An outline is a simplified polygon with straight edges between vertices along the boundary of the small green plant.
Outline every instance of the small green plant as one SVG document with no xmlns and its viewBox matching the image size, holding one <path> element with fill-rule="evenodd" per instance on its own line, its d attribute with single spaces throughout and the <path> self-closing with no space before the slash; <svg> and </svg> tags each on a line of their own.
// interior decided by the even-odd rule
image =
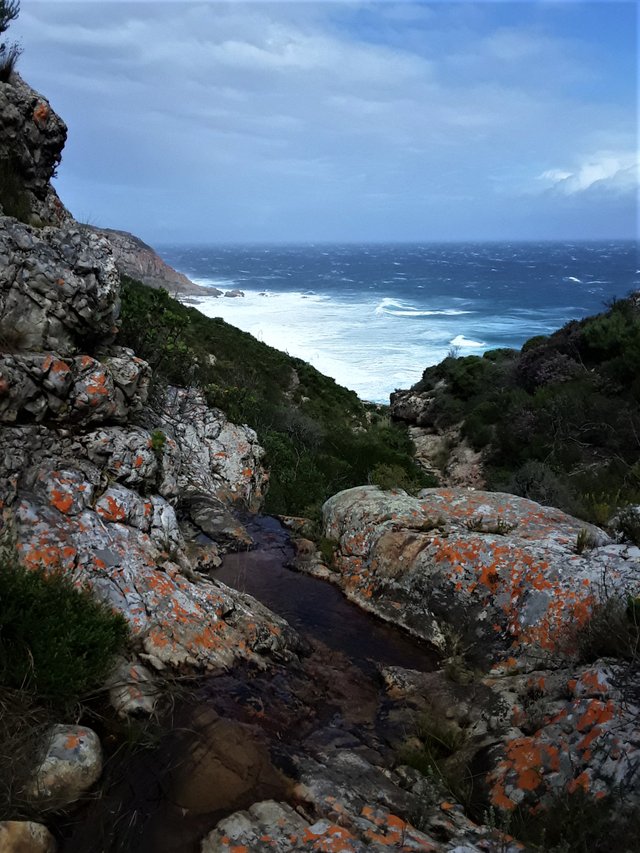
<svg viewBox="0 0 640 853">
<path fill-rule="evenodd" d="M 522 806 L 518 808 L 507 817 L 497 821 L 498 827 L 524 843 L 528 849 L 549 853 L 609 853 L 614 850 L 620 853 L 634 853 L 638 848 L 637 841 L 640 834 L 640 810 L 628 801 L 624 792 L 614 788 L 607 797 L 597 800 L 590 794 L 579 789 L 572 793 L 560 792 L 542 808 L 532 809 Z"/>
<path fill-rule="evenodd" d="M 456 755 L 466 744 L 466 734 L 454 724 L 438 718 L 424 711 L 416 718 L 415 733 L 398 752 L 398 763 L 413 767 L 425 776 L 433 778 L 444 786 L 454 798 L 462 802 L 467 802 L 471 794 L 470 773 L 466 764 L 457 760 Z"/>
<path fill-rule="evenodd" d="M 22 51 L 19 45 L 0 42 L 0 82 L 7 82 L 13 72 L 16 63 Z M 1 37 L 8 28 L 10 23 L 17 18 L 20 10 L 20 5 L 19 0 L 0 0 L 0 35 Z"/>
<path fill-rule="evenodd" d="M 581 528 L 577 535 L 575 549 L 577 554 L 582 554 L 588 550 L 592 550 L 597 544 L 597 539 L 592 532 L 585 528 Z"/>
<path fill-rule="evenodd" d="M 501 517 L 494 520 L 485 520 L 483 516 L 475 516 L 464 521 L 464 525 L 469 531 L 474 532 L 502 535 L 507 535 L 517 528 L 518 522 L 510 523 Z"/>
<path fill-rule="evenodd" d="M 337 540 L 323 536 L 318 539 L 317 546 L 318 550 L 321 554 L 322 560 L 328 567 L 331 567 L 337 549 L 339 544 Z"/>
<path fill-rule="evenodd" d="M 151 449 L 157 458 L 162 458 L 167 439 L 166 435 L 161 429 L 157 429 L 152 432 L 150 437 L 151 443 Z"/>
<path fill-rule="evenodd" d="M 96 600 L 89 592 L 77 589 L 61 572 L 24 568 L 10 543 L 0 547 L 0 684 L 6 688 L 23 689 L 56 706 L 64 707 L 74 703 L 103 684 L 116 655 L 125 645 L 128 635 L 127 625 L 124 618 Z"/>
</svg>

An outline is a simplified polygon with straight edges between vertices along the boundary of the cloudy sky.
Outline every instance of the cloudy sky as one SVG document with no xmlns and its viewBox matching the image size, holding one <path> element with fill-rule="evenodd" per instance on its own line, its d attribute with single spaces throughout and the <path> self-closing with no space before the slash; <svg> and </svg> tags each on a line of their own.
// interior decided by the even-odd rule
<svg viewBox="0 0 640 853">
<path fill-rule="evenodd" d="M 78 219 L 133 231 L 150 242 L 268 242 L 595 238 L 636 237 L 637 167 L 637 6 L 635 2 L 350 2 L 147 2 L 22 0 L 21 14 L 8 33 L 22 42 L 21 73 L 46 96 L 70 127 L 57 185 L 62 198 Z"/>
</svg>

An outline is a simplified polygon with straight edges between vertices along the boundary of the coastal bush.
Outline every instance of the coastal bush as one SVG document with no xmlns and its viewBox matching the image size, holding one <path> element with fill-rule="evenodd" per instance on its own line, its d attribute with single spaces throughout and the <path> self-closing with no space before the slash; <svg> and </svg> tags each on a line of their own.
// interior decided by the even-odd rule
<svg viewBox="0 0 640 853">
<path fill-rule="evenodd" d="M 640 501 L 640 480 L 637 464 L 640 442 L 640 299 L 634 295 L 614 302 L 604 314 L 569 323 L 550 336 L 538 336 L 525 343 L 520 351 L 500 350 L 487 352 L 484 357 L 445 358 L 440 364 L 427 368 L 414 390 L 431 392 L 434 400 L 428 412 L 434 426 L 441 429 L 461 423 L 461 432 L 475 449 L 483 449 L 483 466 L 488 487 L 502 489 L 554 506 L 603 526 L 625 505 Z"/>
<path fill-rule="evenodd" d="M 414 734 L 400 749 L 397 756 L 397 762 L 414 768 L 427 777 L 432 777 L 445 787 L 455 799 L 463 803 L 468 803 L 472 792 L 472 782 L 468 765 L 457 756 L 466 743 L 465 733 L 454 724 L 439 718 L 427 712 L 417 715 Z"/>
<path fill-rule="evenodd" d="M 616 521 L 616 526 L 619 532 L 623 535 L 625 539 L 631 542 L 636 546 L 640 546 L 640 511 L 635 507 L 626 507 L 619 515 Z"/>
<path fill-rule="evenodd" d="M 604 657 L 614 658 L 630 662 L 637 667 L 640 663 L 640 602 L 637 598 L 612 595 L 604 598 L 602 602 L 595 606 L 589 620 L 578 632 L 578 646 L 581 662 L 590 663 Z"/>
<path fill-rule="evenodd" d="M 96 600 L 89 592 L 77 589 L 69 579 L 59 572 L 24 568 L 11 544 L 4 544 L 0 550 L 0 684 L 5 689 L 19 689 L 38 696 L 39 700 L 63 708 L 78 701 L 103 683 L 116 655 L 126 643 L 128 633 L 125 619 Z"/>
<path fill-rule="evenodd" d="M 526 845 L 527 849 L 550 853 L 610 853 L 615 850 L 619 853 L 633 853 L 638 849 L 637 840 L 640 834 L 640 810 L 629 802 L 623 790 L 615 789 L 605 797 L 597 800 L 579 788 L 572 793 L 564 792 L 557 793 L 543 808 L 533 809 L 520 807 L 508 816 L 499 828 Z"/>
<path fill-rule="evenodd" d="M 373 482 L 374 471 L 393 471 L 393 485 L 414 489 L 436 484 L 414 462 L 412 445 L 404 428 L 389 422 L 385 407 L 364 404 L 357 396 L 300 359 L 290 357 L 217 318 L 209 318 L 171 298 L 165 290 L 155 290 L 124 276 L 122 282 L 122 323 L 118 342 L 132 348 L 153 366 L 155 383 L 199 386 L 209 405 L 220 408 L 232 421 L 252 426 L 267 453 L 266 462 L 272 473 L 265 508 L 270 513 L 314 516 L 328 497 L 344 488 Z"/>
</svg>

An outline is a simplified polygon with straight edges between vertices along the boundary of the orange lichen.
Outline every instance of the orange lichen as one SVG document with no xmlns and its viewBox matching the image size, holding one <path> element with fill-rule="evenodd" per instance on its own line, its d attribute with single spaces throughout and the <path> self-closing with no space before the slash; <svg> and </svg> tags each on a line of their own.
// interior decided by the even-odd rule
<svg viewBox="0 0 640 853">
<path fill-rule="evenodd" d="M 81 742 L 81 737 L 77 734 L 69 734 L 66 738 L 64 744 L 64 748 L 70 750 L 75 749 L 80 746 Z"/>
<path fill-rule="evenodd" d="M 42 126 L 46 123 L 50 113 L 50 110 L 47 104 L 41 101 L 35 108 L 33 114 L 33 120 L 37 125 Z"/>
<path fill-rule="evenodd" d="M 608 700 L 606 704 L 597 699 L 591 699 L 584 713 L 577 724 L 578 731 L 584 731 L 597 724 L 601 725 L 609 721 L 614 717 L 615 711 L 615 707 L 612 700 Z"/>
<path fill-rule="evenodd" d="M 73 496 L 67 492 L 57 488 L 52 488 L 50 494 L 50 503 L 61 512 L 67 514 L 73 505 Z"/>
<path fill-rule="evenodd" d="M 111 495 L 107 495 L 104 499 L 106 506 L 102 503 L 97 505 L 96 512 L 107 521 L 113 522 L 125 520 L 126 516 L 126 508 L 121 504 Z"/>
</svg>

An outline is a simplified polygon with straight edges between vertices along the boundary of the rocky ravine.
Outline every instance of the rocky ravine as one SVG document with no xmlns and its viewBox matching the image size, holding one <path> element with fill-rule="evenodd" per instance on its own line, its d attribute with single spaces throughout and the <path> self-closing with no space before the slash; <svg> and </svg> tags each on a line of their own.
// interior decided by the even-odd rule
<svg viewBox="0 0 640 853">
<path fill-rule="evenodd" d="M 119 314 L 119 273 L 108 237 L 77 224 L 59 203 L 49 183 L 67 131 L 46 100 L 16 77 L 0 86 L 2 138 L 30 195 L 30 224 L 0 216 L 0 504 L 3 527 L 11 530 L 25 565 L 60 570 L 121 612 L 129 623 L 136 657 L 120 663 L 111 680 L 111 700 L 120 713 L 149 714 L 158 695 L 154 683 L 168 670 L 218 675 L 242 665 L 253 675 L 267 669 L 282 681 L 296 673 L 304 698 L 314 682 L 298 662 L 310 649 L 285 622 L 251 598 L 201 573 L 218 564 L 222 550 L 248 547 L 248 536 L 233 509 L 258 510 L 269 478 L 262 465 L 263 453 L 251 429 L 229 423 L 222 412 L 208 407 L 196 389 L 168 388 L 149 399 L 150 368 L 133 351 L 114 346 Z M 456 808 L 439 809 L 445 797 L 437 791 L 423 807 L 422 832 L 405 820 L 422 802 L 423 782 L 412 772 L 390 772 L 390 748 L 372 749 L 366 736 L 347 735 L 330 722 L 327 733 L 306 727 L 312 743 L 295 746 L 286 765 L 290 781 L 268 790 L 286 796 L 286 802 L 266 802 L 231 817 L 201 843 L 203 851 L 272 849 L 275 840 L 281 850 L 448 849 L 479 840 L 486 849 L 492 830 L 474 825 Z M 47 815 L 68 807 L 102 776 L 102 748 L 94 732 L 69 720 L 52 729 L 26 795 L 35 814 Z M 2 850 L 53 850 L 56 843 L 41 825 L 10 820 L 0 824 Z M 226 747 L 226 758 L 215 763 L 214 783 L 242 777 L 242 760 Z M 210 705 L 225 691 L 223 681 L 214 677 Z M 309 697 L 294 706 L 305 716 Z M 249 757 L 252 774 L 261 765 Z M 246 741 L 248 728 L 234 738 Z M 235 680 L 246 693 L 242 676 Z"/>
<path fill-rule="evenodd" d="M 32 225 L 0 216 L 0 504 L 3 525 L 12 527 L 25 564 L 60 569 L 121 612 L 130 624 L 135 654 L 114 672 L 110 698 L 121 713 L 150 713 L 158 691 L 149 688 L 167 672 L 207 674 L 202 725 L 208 755 L 217 743 L 205 789 L 239 791 L 213 806 L 186 792 L 191 769 L 203 766 L 197 755 L 176 784 L 176 820 L 190 814 L 205 814 L 197 845 L 202 851 L 337 850 L 515 851 L 519 846 L 490 827 L 472 822 L 439 780 L 398 763 L 396 750 L 420 713 L 463 735 L 465 760 L 481 764 L 485 802 L 506 813 L 519 804 L 537 805 L 554 791 L 580 789 L 602 798 L 619 782 L 633 800 L 638 791 L 637 675 L 608 660 L 577 666 L 572 645 L 575 625 L 590 618 L 604 577 L 608 587 L 637 594 L 639 552 L 591 529 L 596 547 L 580 556 L 574 551 L 579 521 L 511 496 L 429 489 L 416 498 L 365 487 L 336 495 L 325 506 L 325 533 L 338 541 L 334 571 L 318 566 L 312 549 L 303 553 L 307 570 L 329 575 L 360 605 L 432 642 L 452 661 L 468 645 L 469 660 L 455 672 L 418 673 L 391 666 L 380 671 L 382 686 L 360 685 L 359 676 L 324 649 L 313 648 L 268 608 L 204 574 L 219 563 L 221 552 L 249 546 L 248 536 L 234 510 L 259 511 L 268 480 L 256 434 L 207 406 L 197 389 L 169 388 L 149 399 L 150 369 L 134 352 L 114 345 L 119 313 L 119 275 L 108 237 L 75 224 L 48 185 L 65 139 L 65 128 L 44 99 L 16 77 L 0 87 L 0 126 L 32 197 Z M 94 732 L 63 720 L 52 730 L 31 791 L 34 808 L 45 815 L 69 806 L 102 776 L 102 750 Z M 2 850 L 53 850 L 55 841 L 40 825 L 5 820 L 0 826 Z M 161 839 L 153 851 L 174 849 Z M 375 725 L 363 712 L 370 703 Z M 257 777 L 261 785 L 237 782 Z"/>
</svg>

